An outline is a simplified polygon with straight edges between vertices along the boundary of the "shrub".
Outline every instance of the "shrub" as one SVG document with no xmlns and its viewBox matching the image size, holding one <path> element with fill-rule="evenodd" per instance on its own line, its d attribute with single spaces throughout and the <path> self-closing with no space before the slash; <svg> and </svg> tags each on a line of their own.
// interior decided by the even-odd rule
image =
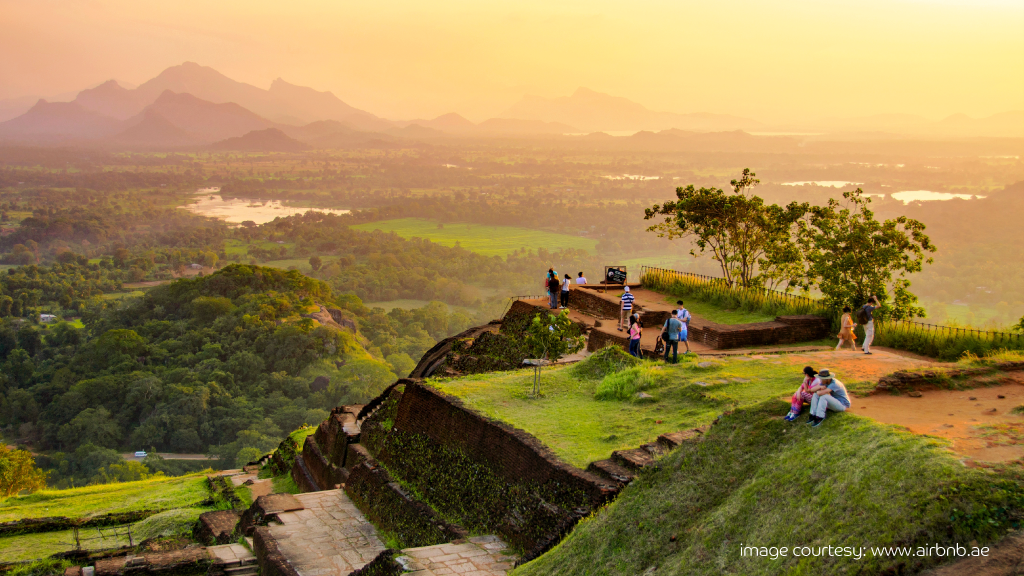
<svg viewBox="0 0 1024 576">
<path fill-rule="evenodd" d="M 636 366 L 608 374 L 601 381 L 598 385 L 594 397 L 599 400 L 618 400 L 622 401 L 635 400 L 637 393 L 653 388 L 661 375 L 661 367 L 647 365 L 649 366 Z"/>
<path fill-rule="evenodd" d="M 599 350 L 583 360 L 575 364 L 572 368 L 573 376 L 589 379 L 601 379 L 609 374 L 640 365 L 642 361 L 632 356 L 617 346 L 609 346 Z"/>
<path fill-rule="evenodd" d="M 157 538 L 184 535 L 190 534 L 199 514 L 204 510 L 196 509 L 175 509 L 153 515 L 135 524 L 132 528 L 133 537 L 138 541 L 142 541 Z"/>
</svg>

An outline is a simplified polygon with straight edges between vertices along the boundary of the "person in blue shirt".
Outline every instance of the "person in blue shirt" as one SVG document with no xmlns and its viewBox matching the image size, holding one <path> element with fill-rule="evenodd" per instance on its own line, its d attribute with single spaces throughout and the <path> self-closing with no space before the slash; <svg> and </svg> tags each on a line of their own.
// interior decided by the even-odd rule
<svg viewBox="0 0 1024 576">
<path fill-rule="evenodd" d="M 830 373 L 829 369 L 823 369 L 818 374 L 809 389 L 812 395 L 810 413 L 807 423 L 817 428 L 825 419 L 827 410 L 842 412 L 851 407 L 850 397 L 844 385 Z"/>
<path fill-rule="evenodd" d="M 684 302 L 680 300 L 676 303 L 679 307 L 676 311 L 677 318 L 683 325 L 683 329 L 680 334 L 680 340 L 686 345 L 686 353 L 690 353 L 688 342 L 688 333 L 689 327 L 692 317 L 691 313 L 684 307 Z"/>
<path fill-rule="evenodd" d="M 665 357 L 665 362 L 669 363 L 669 351 L 672 350 L 672 363 L 677 363 L 678 359 L 678 346 L 680 339 L 681 332 L 684 330 L 685 326 L 677 317 L 677 311 L 672 311 L 671 315 L 664 325 Z"/>
</svg>

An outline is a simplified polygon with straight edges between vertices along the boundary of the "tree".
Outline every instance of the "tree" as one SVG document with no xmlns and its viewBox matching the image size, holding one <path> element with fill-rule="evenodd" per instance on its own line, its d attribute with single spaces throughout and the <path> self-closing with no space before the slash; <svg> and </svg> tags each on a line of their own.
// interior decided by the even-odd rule
<svg viewBox="0 0 1024 576">
<path fill-rule="evenodd" d="M 827 206 L 810 208 L 809 218 L 799 221 L 798 241 L 806 263 L 806 270 L 800 284 L 806 288 L 817 287 L 830 307 L 838 309 L 845 305 L 860 306 L 873 294 L 883 302 L 882 317 L 901 319 L 924 316 L 924 309 L 916 305 L 917 297 L 909 291 L 910 282 L 905 278 L 909 274 L 921 271 L 923 264 L 933 262 L 926 254 L 937 251 L 925 232 L 924 223 L 903 216 L 882 222 L 877 221 L 869 207 L 871 200 L 858 190 L 844 193 L 845 205 L 831 198 Z"/>
<path fill-rule="evenodd" d="M 323 265 L 323 261 L 318 255 L 314 255 L 309 258 L 309 263 L 313 271 L 316 272 L 320 270 Z"/>
<path fill-rule="evenodd" d="M 552 362 L 556 362 L 565 355 L 575 353 L 582 349 L 585 344 L 585 337 L 577 324 L 569 319 L 568 310 L 563 310 L 557 315 L 542 313 L 536 314 L 525 332 L 525 342 L 533 358 Z M 539 365 L 535 370 L 534 395 L 539 394 Z"/>
<path fill-rule="evenodd" d="M 4 443 L 0 443 L 0 498 L 6 498 L 27 490 L 31 491 L 43 489 L 46 485 L 46 473 L 36 467 L 32 454 L 23 450 L 11 450 Z"/>
<path fill-rule="evenodd" d="M 677 200 L 645 209 L 645 219 L 649 220 L 663 215 L 664 222 L 647 228 L 661 237 L 676 238 L 693 237 L 696 249 L 690 251 L 693 256 L 710 250 L 713 259 L 720 264 L 724 279 L 730 284 L 744 287 L 761 286 L 773 287 L 790 278 L 794 262 L 799 261 L 792 234 L 795 223 L 808 211 L 809 205 L 793 202 L 784 208 L 777 205 L 766 205 L 763 199 L 749 192 L 760 182 L 749 169 L 744 169 L 740 179 L 731 181 L 732 194 L 717 188 L 696 188 L 692 185 L 676 190 Z"/>
</svg>

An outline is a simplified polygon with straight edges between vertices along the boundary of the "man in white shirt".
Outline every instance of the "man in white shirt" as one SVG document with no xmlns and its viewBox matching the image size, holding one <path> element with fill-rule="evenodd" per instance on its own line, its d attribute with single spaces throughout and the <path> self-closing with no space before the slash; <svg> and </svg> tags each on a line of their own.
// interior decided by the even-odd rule
<svg viewBox="0 0 1024 576">
<path fill-rule="evenodd" d="M 687 330 L 689 329 L 689 325 L 691 320 L 691 313 L 685 308 L 682 299 L 676 302 L 678 307 L 677 312 L 677 318 L 686 325 Z"/>
<path fill-rule="evenodd" d="M 583 272 L 582 271 L 578 273 L 578 276 L 575 281 L 577 285 L 587 284 L 587 279 L 583 276 Z"/>
<path fill-rule="evenodd" d="M 632 312 L 635 295 L 631 294 L 629 286 L 624 286 L 624 292 L 620 299 L 620 319 L 618 331 L 622 331 L 626 321 Z"/>
</svg>

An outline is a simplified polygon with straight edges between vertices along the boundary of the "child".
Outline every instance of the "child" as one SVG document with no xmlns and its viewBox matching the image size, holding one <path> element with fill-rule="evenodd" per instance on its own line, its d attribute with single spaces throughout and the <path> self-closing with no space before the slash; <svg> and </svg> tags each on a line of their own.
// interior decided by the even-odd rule
<svg viewBox="0 0 1024 576">
<path fill-rule="evenodd" d="M 812 400 L 812 394 L 809 389 L 818 373 L 811 366 L 805 366 L 803 370 L 804 378 L 798 389 L 793 395 L 791 399 L 791 410 L 784 419 L 790 422 L 794 421 L 802 411 L 803 404 L 806 403 L 810 404 Z"/>
</svg>

